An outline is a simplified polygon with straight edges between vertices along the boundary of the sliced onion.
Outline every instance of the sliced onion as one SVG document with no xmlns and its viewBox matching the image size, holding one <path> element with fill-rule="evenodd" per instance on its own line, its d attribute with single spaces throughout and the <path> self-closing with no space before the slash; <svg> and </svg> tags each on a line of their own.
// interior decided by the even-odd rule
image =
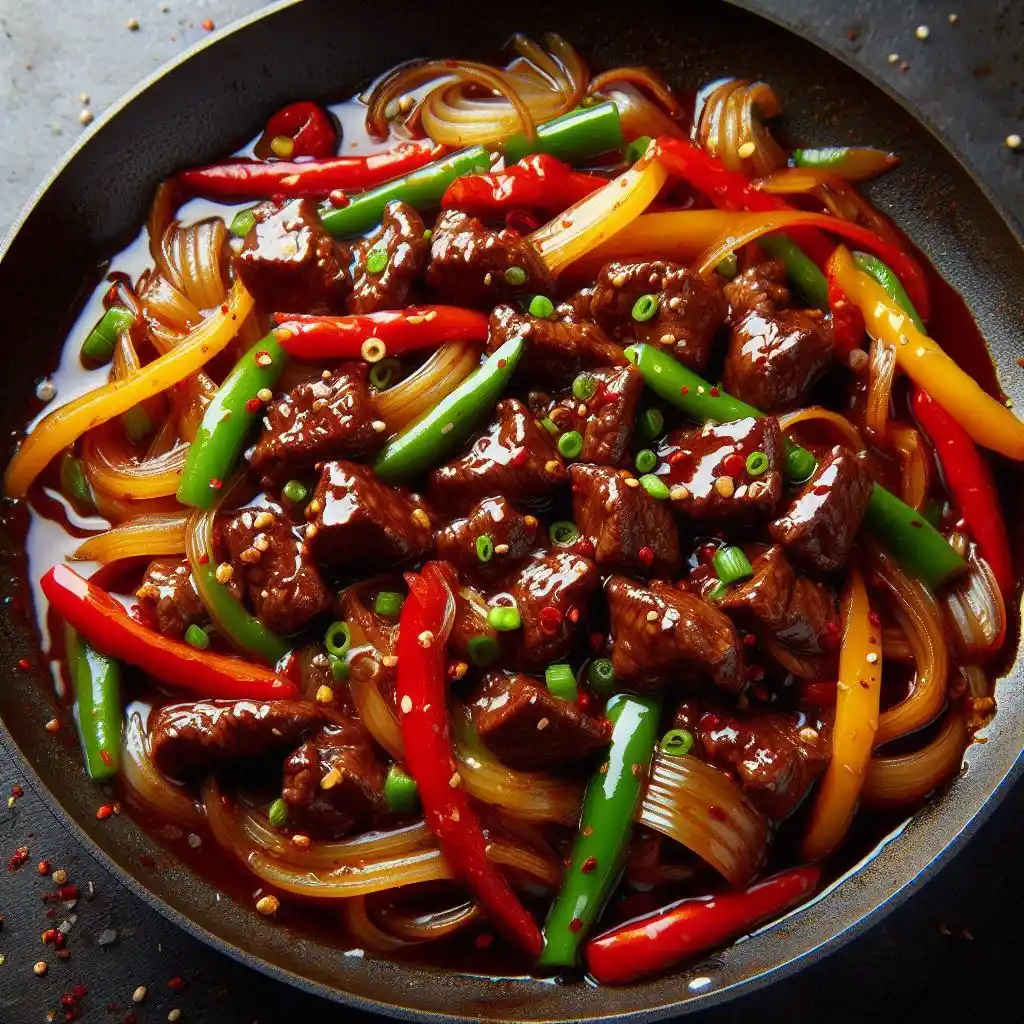
<svg viewBox="0 0 1024 1024">
<path fill-rule="evenodd" d="M 782 432 L 788 435 L 794 427 L 802 423 L 815 422 L 826 423 L 835 429 L 846 445 L 855 452 L 863 451 L 864 447 L 863 441 L 855 426 L 845 417 L 838 413 L 820 406 L 811 406 L 779 416 L 779 422 Z"/>
<path fill-rule="evenodd" d="M 624 138 L 629 141 L 646 136 L 652 138 L 666 135 L 681 138 L 687 137 L 685 131 L 662 107 L 652 101 L 626 80 L 617 75 L 613 80 L 606 77 L 616 72 L 608 72 L 594 80 L 590 87 L 591 95 L 595 94 L 598 88 L 595 83 L 601 81 L 599 97 L 614 102 L 618 112 Z M 625 84 L 605 85 L 602 81 L 622 82 Z M 678 109 L 678 105 L 673 101 L 672 109 Z"/>
<path fill-rule="evenodd" d="M 773 658 L 787 671 L 799 678 L 814 680 L 833 675 L 835 671 L 836 655 L 800 653 L 795 652 L 780 642 L 774 634 L 767 630 L 759 632 L 759 641 Z"/>
<path fill-rule="evenodd" d="M 910 694 L 898 704 L 881 712 L 875 740 L 875 748 L 923 728 L 939 716 L 946 701 L 949 657 L 940 608 L 930 590 L 919 580 L 906 576 L 888 553 L 872 543 L 868 548 L 868 558 L 874 582 L 887 593 L 892 603 L 893 614 L 903 630 L 914 653 L 916 670 Z"/>
<path fill-rule="evenodd" d="M 914 651 L 902 629 L 897 625 L 888 624 L 883 627 L 882 641 L 883 649 L 883 656 L 885 660 L 909 661 L 914 659 Z"/>
<path fill-rule="evenodd" d="M 449 394 L 479 366 L 479 354 L 476 347 L 467 343 L 451 343 L 441 347 L 417 370 L 392 387 L 380 392 L 377 397 L 378 415 L 392 433 L 398 432 L 417 420 Z"/>
<path fill-rule="evenodd" d="M 371 735 L 396 761 L 404 761 L 404 745 L 401 727 L 392 707 L 380 692 L 379 683 L 383 676 L 379 654 L 372 646 L 362 643 L 356 632 L 357 628 L 350 625 L 356 645 L 346 659 L 349 666 L 349 687 L 357 713 Z"/>
<path fill-rule="evenodd" d="M 123 740 L 121 776 L 125 784 L 129 800 L 135 802 L 144 809 L 192 831 L 203 823 L 203 814 L 196 801 L 192 799 L 184 788 L 169 781 L 155 767 L 150 757 L 148 737 L 142 723 L 141 714 L 134 712 L 128 716 Z"/>
<path fill-rule="evenodd" d="M 764 122 L 778 116 L 781 110 L 776 94 L 766 83 L 728 78 L 711 90 L 696 117 L 694 128 L 695 139 L 708 153 L 719 158 L 729 170 L 742 172 L 749 177 L 766 175 L 785 165 L 787 158 L 785 151 L 776 143 Z"/>
<path fill-rule="evenodd" d="M 71 555 L 71 560 L 95 561 L 106 564 L 121 559 L 137 557 L 154 557 L 184 553 L 185 547 L 185 530 L 188 513 L 144 513 L 108 530 L 88 538 Z"/>
<path fill-rule="evenodd" d="M 992 685 L 989 676 L 981 666 L 974 664 L 968 664 L 958 666 L 958 673 L 962 681 L 963 691 L 969 698 L 982 699 L 991 697 Z"/>
<path fill-rule="evenodd" d="M 433 912 L 415 914 L 393 905 L 384 909 L 381 916 L 389 932 L 401 939 L 411 942 L 433 941 L 451 936 L 481 918 L 480 908 L 473 901 L 461 901 L 453 906 Z"/>
<path fill-rule="evenodd" d="M 380 928 L 369 916 L 365 896 L 361 895 L 346 899 L 343 904 L 342 911 L 348 933 L 359 943 L 360 947 L 380 953 L 389 953 L 405 948 L 421 939 L 408 939 Z"/>
<path fill-rule="evenodd" d="M 964 549 L 969 570 L 945 589 L 942 601 L 954 643 L 959 653 L 969 661 L 983 659 L 1000 650 L 1006 637 L 1007 619 L 1005 603 L 990 566 L 979 554 L 976 545 L 967 543 L 967 537 L 951 538 L 952 546 Z"/>
<path fill-rule="evenodd" d="M 83 467 L 91 485 L 113 494 L 136 500 L 168 496 L 176 493 L 187 455 L 188 444 L 177 444 L 169 451 L 154 458 L 141 460 L 135 457 L 117 421 L 110 421 L 85 434 L 82 443 L 82 459 Z"/>
<path fill-rule="evenodd" d="M 938 734 L 929 744 L 911 753 L 890 757 L 873 757 L 869 764 L 861 797 L 866 807 L 887 808 L 903 806 L 921 800 L 958 770 L 967 741 L 967 729 L 962 716 L 958 711 L 949 711 Z"/>
<path fill-rule="evenodd" d="M 894 346 L 878 339 L 872 339 L 869 356 L 869 381 L 864 413 L 864 427 L 869 436 L 878 444 L 887 441 L 890 413 L 892 388 L 896 369 L 896 355 Z"/>
<path fill-rule="evenodd" d="M 709 863 L 735 887 L 743 887 L 751 881 L 763 863 L 766 855 L 769 832 L 767 820 L 747 799 L 740 785 L 728 774 L 692 756 L 674 757 L 659 751 L 655 754 L 648 784 L 635 820 L 677 841 Z"/>
<path fill-rule="evenodd" d="M 162 241 L 168 228 L 174 220 L 176 211 L 181 197 L 177 180 L 172 178 L 165 180 L 157 187 L 147 220 L 146 226 L 149 242 L 149 251 L 157 268 L 161 269 L 163 258 Z"/>
<path fill-rule="evenodd" d="M 930 487 L 930 466 L 920 433 L 914 428 L 905 424 L 893 423 L 888 430 L 890 438 L 899 455 L 901 470 L 901 478 L 900 495 L 903 501 L 917 511 L 921 511 L 927 498 Z"/>
</svg>

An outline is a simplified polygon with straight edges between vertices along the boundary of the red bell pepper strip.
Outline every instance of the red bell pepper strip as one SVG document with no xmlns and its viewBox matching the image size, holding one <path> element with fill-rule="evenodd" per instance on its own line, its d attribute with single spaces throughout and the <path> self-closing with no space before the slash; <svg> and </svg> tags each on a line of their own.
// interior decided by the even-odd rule
<svg viewBox="0 0 1024 1024">
<path fill-rule="evenodd" d="M 991 568 L 1001 591 L 1007 595 L 1014 587 L 1014 576 L 1011 551 L 1000 502 L 989 465 L 965 429 L 923 389 L 915 388 L 912 400 L 913 411 L 920 425 L 932 442 L 947 486 L 979 548 L 980 552 Z"/>
<path fill-rule="evenodd" d="M 65 565 L 57 564 L 47 571 L 41 581 L 41 588 L 54 611 L 94 647 L 106 655 L 137 666 L 156 678 L 205 698 L 246 699 L 260 700 L 297 697 L 298 689 L 294 683 L 281 678 L 271 669 L 236 658 L 198 649 L 164 636 L 134 621 L 112 596 Z"/>
<path fill-rule="evenodd" d="M 368 339 L 377 338 L 385 347 L 382 357 L 433 347 L 445 342 L 461 340 L 482 341 L 488 337 L 488 316 L 477 311 L 445 305 L 431 305 L 342 316 L 320 316 L 300 314 L 276 313 L 275 320 L 278 325 L 274 335 L 285 351 L 298 359 L 317 360 L 324 358 L 364 358 L 362 346 Z"/>
<path fill-rule="evenodd" d="M 500 218 L 512 211 L 533 211 L 552 217 L 608 183 L 606 179 L 573 170 L 571 166 L 548 154 L 539 153 L 528 156 L 503 171 L 462 177 L 449 186 L 442 200 L 443 209 L 456 209 L 485 220 Z"/>
<path fill-rule="evenodd" d="M 709 897 L 684 899 L 651 915 L 627 922 L 591 940 L 586 949 L 589 971 L 598 982 L 609 984 L 624 983 L 646 974 L 666 969 L 682 960 L 691 958 L 723 945 L 782 913 L 811 894 L 817 887 L 821 873 L 819 867 L 809 866 L 782 872 L 741 892 L 724 892 Z"/>
<path fill-rule="evenodd" d="M 273 139 L 283 137 L 291 140 L 292 148 L 289 157 L 306 156 L 320 158 L 331 156 L 336 151 L 338 135 L 335 125 L 328 111 L 319 105 L 310 101 L 301 101 L 289 105 L 272 115 L 262 136 L 254 148 L 257 155 L 265 158 L 271 155 L 271 143 Z"/>
<path fill-rule="evenodd" d="M 417 783 L 425 818 L 455 876 L 469 888 L 499 931 L 534 957 L 540 952 L 542 942 L 539 928 L 496 868 L 487 860 L 485 836 L 461 781 L 453 755 L 450 717 L 448 713 L 445 649 L 454 613 L 453 574 L 446 562 L 430 562 L 417 574 L 405 575 L 410 591 L 401 611 L 397 656 L 396 690 L 408 770 Z"/>
<path fill-rule="evenodd" d="M 850 301 L 831 275 L 828 275 L 828 301 L 832 319 L 832 332 L 836 354 L 845 360 L 855 349 L 861 348 L 866 332 L 864 319 L 858 307 Z"/>
<path fill-rule="evenodd" d="M 184 170 L 178 176 L 179 181 L 194 194 L 214 198 L 268 198 L 279 195 L 290 197 L 325 196 L 336 190 L 363 190 L 405 175 L 435 160 L 444 150 L 429 140 L 402 141 L 389 151 L 359 156 L 339 156 L 316 160 L 263 162 L 249 159 L 238 159 L 219 164 Z"/>
<path fill-rule="evenodd" d="M 659 158 L 671 174 L 678 176 L 703 193 L 720 209 L 756 212 L 767 212 L 798 209 L 779 196 L 759 191 L 739 172 L 730 171 L 718 160 L 690 141 L 671 137 L 658 137 Z M 924 273 L 915 260 L 896 246 L 864 228 L 858 228 L 871 239 L 862 243 L 887 263 L 897 275 L 923 318 L 927 319 L 930 304 Z M 821 231 L 803 229 L 791 231 L 791 236 L 814 262 L 823 268 L 834 247 Z M 836 218 L 836 233 L 852 238 L 845 229 L 857 226 Z"/>
</svg>

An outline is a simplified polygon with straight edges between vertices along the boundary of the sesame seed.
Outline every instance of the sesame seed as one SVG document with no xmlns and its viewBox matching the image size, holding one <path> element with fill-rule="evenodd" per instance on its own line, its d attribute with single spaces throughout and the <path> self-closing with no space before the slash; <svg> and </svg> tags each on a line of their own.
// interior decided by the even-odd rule
<svg viewBox="0 0 1024 1024">
<path fill-rule="evenodd" d="M 889 63 L 893 65 L 897 64 L 899 62 L 900 58 L 898 53 L 890 53 L 887 58 Z"/>
<path fill-rule="evenodd" d="M 819 738 L 819 733 L 814 729 L 808 726 L 800 729 L 798 733 L 799 737 L 804 741 L 810 743 L 816 742 Z"/>
<path fill-rule="evenodd" d="M 872 651 L 867 654 L 866 659 L 869 664 L 874 664 L 878 662 L 879 658 L 876 652 Z"/>
<path fill-rule="evenodd" d="M 132 995 L 132 1001 L 137 1004 L 141 1004 L 145 999 L 147 994 L 147 990 L 146 986 L 140 985 L 134 991 Z"/>
<path fill-rule="evenodd" d="M 382 420 L 376 419 L 371 422 L 371 427 L 373 431 L 379 433 L 384 432 L 387 428 L 386 423 Z"/>
<path fill-rule="evenodd" d="M 318 687 L 315 696 L 316 702 L 322 704 L 327 704 L 332 702 L 334 698 L 334 691 L 330 686 L 322 685 Z"/>
<path fill-rule="evenodd" d="M 424 316 L 419 314 L 413 314 L 415 315 L 410 315 L 405 318 L 406 323 L 412 325 L 418 325 L 424 323 Z"/>
<path fill-rule="evenodd" d="M 647 612 L 646 616 L 647 622 L 653 622 L 657 621 L 658 617 L 658 612 L 652 609 L 651 611 Z"/>
<path fill-rule="evenodd" d="M 336 768 L 331 768 L 321 780 L 320 785 L 321 789 L 326 790 L 330 790 L 340 782 L 342 777 L 341 772 Z"/>
<path fill-rule="evenodd" d="M 256 397 L 262 402 L 266 403 L 271 401 L 273 397 L 273 394 L 271 390 L 267 388 L 262 388 L 257 391 Z"/>
<path fill-rule="evenodd" d="M 635 488 L 640 486 L 640 482 L 637 478 L 633 477 L 627 477 L 624 482 L 627 487 Z"/>
<path fill-rule="evenodd" d="M 217 567 L 215 574 L 216 581 L 221 584 L 225 584 L 232 579 L 234 572 L 233 566 L 228 563 L 220 563 Z"/>
<path fill-rule="evenodd" d="M 929 27 L 925 25 L 919 25 L 915 31 L 916 38 L 923 41 L 929 37 L 930 33 Z"/>
<path fill-rule="evenodd" d="M 948 16 L 948 21 L 950 25 L 956 24 L 958 20 L 958 15 L 955 13 L 950 13 Z"/>
<path fill-rule="evenodd" d="M 311 522 L 306 528 L 305 533 L 305 537 L 309 539 L 313 538 L 318 532 L 316 525 Z"/>
<path fill-rule="evenodd" d="M 537 723 L 536 727 L 538 731 L 541 731 L 548 727 L 550 723 L 548 718 L 545 717 L 540 719 Z"/>
<path fill-rule="evenodd" d="M 753 155 L 756 149 L 754 142 L 748 141 L 739 146 L 737 151 L 739 156 L 744 159 L 748 158 Z"/>
<path fill-rule="evenodd" d="M 494 553 L 499 555 L 503 555 L 508 553 L 509 549 L 509 545 L 504 543 L 495 545 L 494 549 Z"/>
<path fill-rule="evenodd" d="M 715 482 L 715 489 L 718 494 L 724 498 L 728 498 L 733 496 L 735 489 L 734 481 L 731 476 L 721 476 Z"/>
<path fill-rule="evenodd" d="M 38 976 L 46 975 L 48 968 L 47 962 L 40 961 L 34 964 L 33 971 Z"/>
<path fill-rule="evenodd" d="M 60 729 L 60 722 L 56 718 L 52 718 L 45 723 L 46 730 L 51 733 L 57 733 Z"/>
<path fill-rule="evenodd" d="M 454 788 L 458 788 L 462 781 L 461 776 L 457 770 L 452 775 L 449 780 L 449 786 L 454 789 Z"/>
<path fill-rule="evenodd" d="M 429 527 L 430 523 L 429 516 L 423 508 L 417 507 L 412 512 L 411 517 L 414 523 L 424 528 Z"/>
<path fill-rule="evenodd" d="M 413 705 L 411 697 L 407 694 L 401 698 L 400 706 L 403 713 L 407 714 L 411 712 Z"/>
<path fill-rule="evenodd" d="M 392 668 L 396 666 L 398 662 L 397 656 L 392 655 L 386 655 L 381 658 L 381 665 L 386 668 Z"/>
<path fill-rule="evenodd" d="M 424 315 L 424 319 L 429 322 L 437 318 L 438 314 L 436 310 L 430 310 Z"/>
<path fill-rule="evenodd" d="M 330 370 L 324 369 L 321 375 L 321 379 L 325 381 L 329 381 L 331 379 L 332 375 Z"/>
<path fill-rule="evenodd" d="M 674 335 L 670 333 L 666 333 L 661 336 L 659 340 L 661 344 L 666 345 L 670 345 L 674 344 L 676 339 Z"/>
<path fill-rule="evenodd" d="M 131 16 L 125 23 L 125 27 L 130 31 L 138 31 L 140 27 L 140 24 L 137 18 Z"/>
<path fill-rule="evenodd" d="M 1007 136 L 1005 140 L 1006 146 L 1012 150 L 1019 150 L 1022 145 L 1022 137 L 1018 134 L 1014 133 Z"/>
<path fill-rule="evenodd" d="M 254 521 L 254 528 L 261 530 L 273 524 L 276 518 L 274 514 L 266 510 L 258 513 Z"/>
<path fill-rule="evenodd" d="M 430 648 L 433 644 L 435 640 L 435 636 L 433 632 L 429 630 L 424 630 L 418 635 L 417 639 L 421 647 L 425 648 Z"/>
<path fill-rule="evenodd" d="M 619 288 L 623 287 L 627 281 L 627 277 L 625 273 L 620 272 L 613 277 L 611 282 L 614 287 Z"/>
<path fill-rule="evenodd" d="M 167 1020 L 172 1023 L 177 1021 L 181 1018 L 182 1012 L 179 1008 L 173 1008 L 168 1014 Z"/>
<path fill-rule="evenodd" d="M 705 393 L 705 389 L 703 385 L 698 385 L 695 392 L 699 395 L 703 395 Z"/>
<path fill-rule="evenodd" d="M 89 124 L 94 120 L 94 116 L 90 109 L 83 109 L 79 115 L 79 122 L 84 126 Z"/>
<path fill-rule="evenodd" d="M 686 487 L 682 485 L 676 485 L 670 489 L 669 495 L 671 500 L 679 501 L 689 499 L 690 493 Z"/>
</svg>

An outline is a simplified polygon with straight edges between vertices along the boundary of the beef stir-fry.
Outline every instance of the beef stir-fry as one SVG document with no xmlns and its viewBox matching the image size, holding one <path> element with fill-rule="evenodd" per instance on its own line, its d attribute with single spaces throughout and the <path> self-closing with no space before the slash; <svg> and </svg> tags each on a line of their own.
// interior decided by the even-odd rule
<svg viewBox="0 0 1024 1024">
<path fill-rule="evenodd" d="M 942 318 L 928 319 L 937 280 L 905 239 L 851 184 L 893 167 L 895 156 L 861 146 L 785 150 L 759 118 L 778 107 L 768 85 L 728 79 L 687 100 L 647 69 L 625 68 L 593 78 L 566 41 L 550 35 L 542 46 L 519 36 L 499 93 L 460 61 L 401 67 L 379 80 L 364 104 L 367 134 L 391 147 L 368 152 L 315 103 L 298 103 L 275 115 L 250 156 L 184 172 L 160 187 L 144 236 L 152 260 L 142 274 L 113 273 L 102 289 L 103 314 L 80 345 L 85 384 L 56 378 L 76 393 L 29 430 L 6 470 L 6 494 L 66 526 L 74 549 L 33 551 L 31 568 L 48 603 L 52 657 L 63 657 L 88 776 L 116 781 L 127 809 L 194 834 L 257 884 L 259 913 L 293 923 L 311 905 L 330 917 L 338 944 L 387 954 L 406 946 L 464 942 L 501 960 L 524 955 L 539 973 L 586 969 L 598 982 L 624 982 L 702 955 L 795 907 L 845 864 L 852 833 L 879 811 L 912 810 L 957 773 L 965 746 L 993 712 L 990 665 L 1003 646 L 1015 576 L 987 452 L 1024 460 L 1024 424 L 942 348 Z"/>
</svg>

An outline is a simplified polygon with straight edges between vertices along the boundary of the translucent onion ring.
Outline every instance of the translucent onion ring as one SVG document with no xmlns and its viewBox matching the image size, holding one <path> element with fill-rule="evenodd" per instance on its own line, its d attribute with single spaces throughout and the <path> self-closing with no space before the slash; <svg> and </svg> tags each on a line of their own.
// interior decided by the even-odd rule
<svg viewBox="0 0 1024 1024">
<path fill-rule="evenodd" d="M 686 134 L 681 126 L 639 90 L 629 83 L 610 87 L 606 86 L 601 89 L 599 97 L 614 102 L 618 111 L 624 137 L 628 142 L 643 136 L 654 138 L 665 135 L 686 139 Z"/>
<path fill-rule="evenodd" d="M 106 531 L 87 538 L 70 556 L 72 560 L 95 561 L 105 564 L 122 559 L 137 557 L 154 557 L 184 553 L 185 549 L 185 531 L 188 513 L 172 512 L 168 513 L 143 513 Z"/>
<path fill-rule="evenodd" d="M 377 394 L 377 414 L 387 425 L 389 432 L 396 433 L 418 419 L 469 376 L 479 365 L 479 352 L 474 345 L 467 343 L 453 343 L 442 346 L 414 372 L 392 387 Z"/>
<path fill-rule="evenodd" d="M 890 415 L 892 388 L 895 376 L 896 364 L 896 355 L 894 347 L 878 339 L 872 339 L 869 356 L 869 384 L 864 409 L 864 427 L 869 436 L 877 443 L 884 443 L 887 439 Z"/>
<path fill-rule="evenodd" d="M 599 74 L 592 79 L 587 90 L 588 94 L 605 92 L 612 83 L 626 83 L 643 88 L 656 99 L 669 118 L 677 119 L 683 116 L 684 112 L 683 108 L 663 78 L 651 68 L 644 66 L 625 66 L 612 69 Z"/>
<path fill-rule="evenodd" d="M 889 428 L 889 438 L 899 454 L 901 470 L 900 496 L 903 501 L 918 512 L 922 510 L 930 489 L 930 470 L 928 461 L 919 431 L 909 425 L 898 423 L 892 423 Z"/>
<path fill-rule="evenodd" d="M 968 571 L 946 588 L 941 599 L 957 650 L 970 661 L 983 660 L 1001 649 L 1007 632 L 1007 615 L 1004 599 L 990 566 L 979 554 L 975 544 L 969 544 L 964 535 L 954 535 L 950 540 L 951 545 L 962 551 L 968 562 Z"/>
<path fill-rule="evenodd" d="M 810 679 L 821 679 L 835 674 L 836 655 L 795 652 L 781 643 L 768 629 L 758 633 L 760 642 L 774 659 L 787 671 L 799 678 Z"/>
<path fill-rule="evenodd" d="M 395 906 L 390 906 L 383 909 L 380 916 L 390 933 L 409 942 L 423 942 L 445 938 L 461 930 L 481 918 L 480 908 L 473 901 L 462 901 L 452 906 L 429 914 L 414 915 Z"/>
<path fill-rule="evenodd" d="M 176 493 L 188 451 L 188 444 L 177 444 L 169 451 L 155 458 L 139 460 L 131 452 L 118 423 L 106 423 L 84 435 L 82 442 L 82 462 L 90 484 L 112 494 L 138 500 L 168 496 Z"/>
<path fill-rule="evenodd" d="M 694 139 L 709 153 L 720 158 L 728 169 L 745 173 L 749 177 L 768 174 L 786 164 L 786 152 L 778 145 L 763 122 L 778 116 L 781 110 L 777 96 L 766 83 L 730 78 L 716 86 L 707 96 L 695 120 Z M 741 152 L 746 147 L 752 147 L 749 152 Z"/>
<path fill-rule="evenodd" d="M 405 948 L 419 940 L 409 940 L 381 928 L 370 918 L 364 894 L 345 899 L 342 908 L 342 912 L 348 933 L 357 941 L 361 948 L 380 953 L 389 953 Z"/>
<path fill-rule="evenodd" d="M 864 443 L 855 426 L 847 419 L 839 413 L 820 406 L 811 406 L 802 409 L 780 415 L 779 420 L 780 427 L 783 433 L 788 435 L 793 428 L 799 424 L 815 421 L 827 423 L 836 430 L 848 447 L 857 452 L 864 450 Z"/>
</svg>

